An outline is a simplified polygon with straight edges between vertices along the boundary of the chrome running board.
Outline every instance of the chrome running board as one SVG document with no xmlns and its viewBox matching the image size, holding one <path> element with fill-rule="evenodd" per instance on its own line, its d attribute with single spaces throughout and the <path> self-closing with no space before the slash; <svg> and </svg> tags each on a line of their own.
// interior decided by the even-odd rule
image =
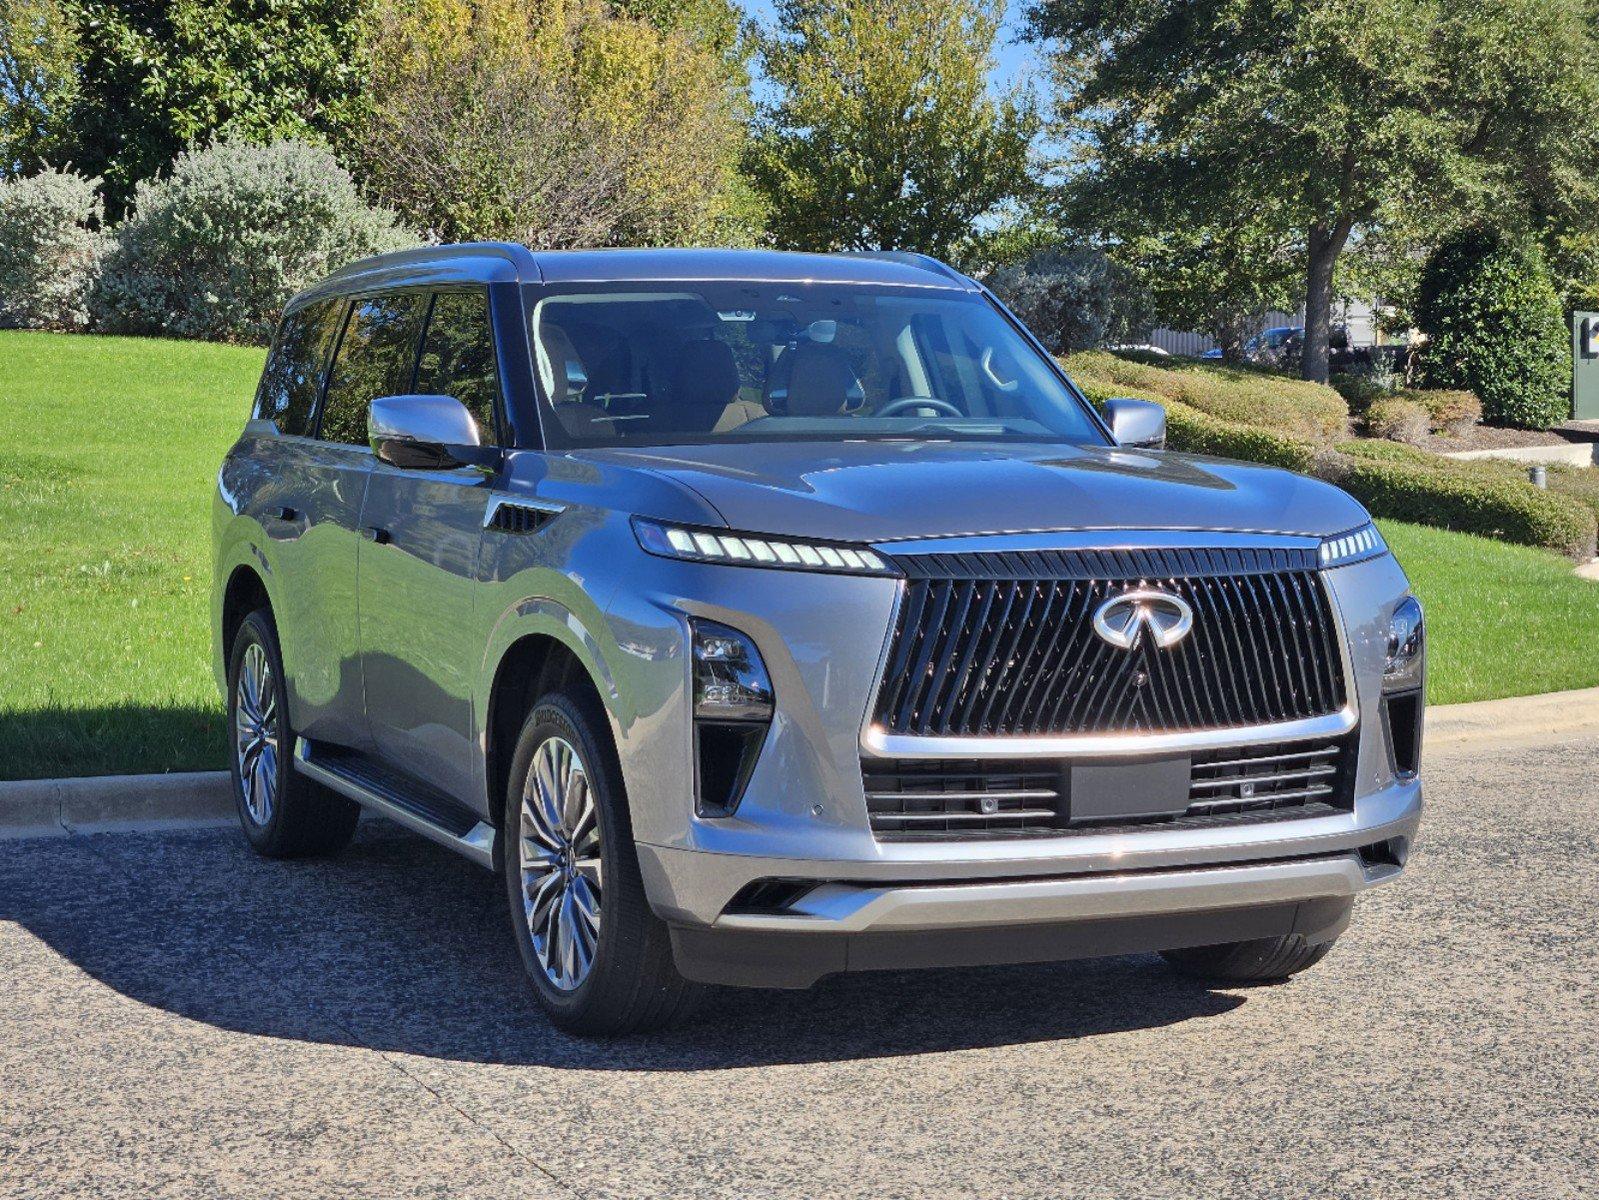
<svg viewBox="0 0 1599 1200">
<path fill-rule="evenodd" d="M 494 853 L 497 831 L 457 802 L 438 793 L 424 793 L 355 753 L 318 745 L 300 737 L 295 748 L 293 764 L 299 773 L 353 800 L 369 810 L 390 819 L 488 869 L 494 870 Z"/>
</svg>

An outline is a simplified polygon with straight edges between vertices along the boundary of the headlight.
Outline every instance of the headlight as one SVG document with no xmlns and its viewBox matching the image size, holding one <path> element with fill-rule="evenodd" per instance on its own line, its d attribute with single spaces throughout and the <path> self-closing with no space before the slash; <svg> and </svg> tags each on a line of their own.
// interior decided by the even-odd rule
<svg viewBox="0 0 1599 1200">
<path fill-rule="evenodd" d="M 1326 568 L 1341 566 L 1377 557 L 1387 552 L 1386 544 L 1373 524 L 1369 523 L 1346 533 L 1322 539 L 1319 556 L 1320 566 Z"/>
<path fill-rule="evenodd" d="M 899 574 L 891 564 L 868 548 L 704 529 L 665 524 L 634 517 L 632 524 L 639 544 L 646 552 L 664 557 L 739 566 L 814 571 L 830 573 L 893 576 Z"/>
<path fill-rule="evenodd" d="M 1406 597 L 1395 609 L 1390 619 L 1383 674 L 1384 691 L 1400 691 L 1421 687 L 1424 656 L 1424 625 L 1422 608 L 1414 597 Z"/>
<path fill-rule="evenodd" d="M 703 817 L 728 817 L 735 812 L 751 776 L 773 716 L 775 695 L 767 670 L 753 641 L 739 631 L 707 620 L 691 619 L 694 730 L 696 765 L 695 793 L 697 813 Z"/>
</svg>

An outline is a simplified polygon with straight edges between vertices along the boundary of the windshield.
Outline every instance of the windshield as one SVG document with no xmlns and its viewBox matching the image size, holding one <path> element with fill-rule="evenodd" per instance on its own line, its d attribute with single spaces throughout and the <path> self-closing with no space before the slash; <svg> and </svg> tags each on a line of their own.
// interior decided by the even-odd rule
<svg viewBox="0 0 1599 1200">
<path fill-rule="evenodd" d="M 1046 362 L 985 298 L 944 290 L 805 283 L 696 283 L 598 285 L 540 295 L 531 318 L 547 441 L 554 445 L 672 444 L 735 441 L 934 439 L 1045 441 L 1104 444 L 1106 439 L 1088 412 Z"/>
</svg>

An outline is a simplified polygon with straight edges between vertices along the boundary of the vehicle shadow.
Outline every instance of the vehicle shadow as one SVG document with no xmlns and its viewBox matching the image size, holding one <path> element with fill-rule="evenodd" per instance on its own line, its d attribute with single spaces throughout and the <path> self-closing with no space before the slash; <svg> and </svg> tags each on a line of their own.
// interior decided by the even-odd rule
<svg viewBox="0 0 1599 1200">
<path fill-rule="evenodd" d="M 84 973 L 128 998 L 192 1020 L 247 1034 L 365 1047 L 458 1061 L 563 1066 L 595 1070 L 682 1071 L 864 1059 L 1082 1038 L 1215 1016 L 1248 1002 L 1237 992 L 1217 992 L 1171 973 L 1152 955 L 1037 966 L 872 974 L 829 979 L 807 992 L 716 990 L 690 1026 L 661 1033 L 600 1042 L 567 1037 L 550 1026 L 529 995 L 508 926 L 502 886 L 495 877 L 387 823 L 367 821 L 349 851 L 326 861 L 280 862 L 257 859 L 232 829 L 0 843 L 0 921 L 14 921 Z"/>
</svg>

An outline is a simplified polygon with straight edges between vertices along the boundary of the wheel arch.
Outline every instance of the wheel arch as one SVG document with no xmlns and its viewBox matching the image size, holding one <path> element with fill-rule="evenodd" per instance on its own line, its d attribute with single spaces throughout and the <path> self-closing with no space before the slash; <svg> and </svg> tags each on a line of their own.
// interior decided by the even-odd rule
<svg viewBox="0 0 1599 1200">
<path fill-rule="evenodd" d="M 555 687 L 587 694 L 604 718 L 607 750 L 619 759 L 621 731 L 616 712 L 616 689 L 594 636 L 567 610 L 551 601 L 538 601 L 518 606 L 514 632 L 506 631 L 496 640 L 504 643 L 486 674 L 481 711 L 485 802 L 491 823 L 499 827 L 511 758 L 527 712 L 537 698 Z M 496 839 L 496 859 L 500 859 L 503 837 Z"/>
</svg>

